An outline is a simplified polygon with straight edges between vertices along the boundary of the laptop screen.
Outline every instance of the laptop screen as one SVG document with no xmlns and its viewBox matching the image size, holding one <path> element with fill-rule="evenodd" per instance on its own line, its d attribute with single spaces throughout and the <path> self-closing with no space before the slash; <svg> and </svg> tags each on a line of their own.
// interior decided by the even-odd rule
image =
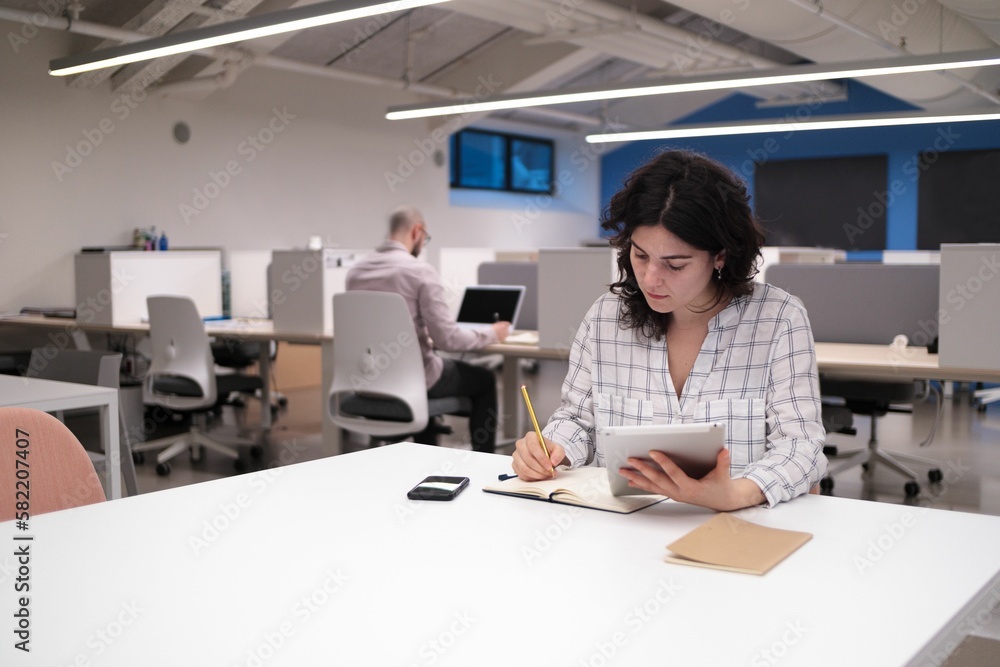
<svg viewBox="0 0 1000 667">
<path fill-rule="evenodd" d="M 462 302 L 456 319 L 459 324 L 491 324 L 498 321 L 509 321 L 515 328 L 523 297 L 525 286 L 497 285 L 466 286 Z"/>
</svg>

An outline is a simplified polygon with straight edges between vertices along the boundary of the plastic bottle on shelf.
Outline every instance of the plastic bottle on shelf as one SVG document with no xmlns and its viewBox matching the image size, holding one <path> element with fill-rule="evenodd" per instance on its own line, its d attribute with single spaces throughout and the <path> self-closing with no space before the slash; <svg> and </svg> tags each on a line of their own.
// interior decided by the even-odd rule
<svg viewBox="0 0 1000 667">
<path fill-rule="evenodd" d="M 158 248 L 160 251 L 164 251 L 168 250 L 168 240 L 165 232 L 161 232 L 158 242 Z"/>
</svg>

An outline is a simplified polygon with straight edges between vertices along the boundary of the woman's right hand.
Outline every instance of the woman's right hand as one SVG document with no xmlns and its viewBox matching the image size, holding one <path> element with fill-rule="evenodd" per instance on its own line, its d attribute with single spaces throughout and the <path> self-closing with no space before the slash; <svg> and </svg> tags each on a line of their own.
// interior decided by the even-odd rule
<svg viewBox="0 0 1000 667">
<path fill-rule="evenodd" d="M 546 456 L 535 432 L 531 431 L 516 442 L 512 465 L 514 471 L 521 480 L 528 481 L 534 481 L 555 478 L 555 465 L 563 464 L 566 457 L 564 447 L 545 438 L 545 444 L 550 455 Z"/>
</svg>

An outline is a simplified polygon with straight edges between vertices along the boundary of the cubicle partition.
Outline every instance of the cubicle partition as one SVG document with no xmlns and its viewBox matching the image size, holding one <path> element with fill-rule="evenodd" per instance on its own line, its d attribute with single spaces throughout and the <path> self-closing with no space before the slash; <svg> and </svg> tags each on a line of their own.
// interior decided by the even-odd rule
<svg viewBox="0 0 1000 667">
<path fill-rule="evenodd" d="M 539 345 L 544 348 L 569 349 L 584 317 L 596 299 L 609 290 L 609 285 L 617 279 L 616 253 L 611 247 L 601 248 L 561 248 L 543 249 L 539 251 L 538 283 L 539 287 L 538 306 Z"/>
<path fill-rule="evenodd" d="M 807 309 L 815 340 L 821 342 L 871 344 L 890 344 L 900 334 L 906 335 L 910 345 L 927 346 L 938 336 L 939 288 L 940 267 L 936 265 L 897 265 L 846 263 L 821 265 L 780 264 L 769 267 L 764 280 L 800 298 Z"/>
<path fill-rule="evenodd" d="M 272 256 L 269 299 L 275 331 L 317 334 L 331 334 L 333 325 L 332 298 L 334 294 L 345 291 L 346 275 L 357 259 L 371 252 L 371 249 L 338 249 L 327 248 L 320 250 L 274 250 Z"/>
<path fill-rule="evenodd" d="M 174 250 L 162 252 L 122 251 L 76 254 L 75 259 L 75 278 L 77 318 L 85 324 L 115 325 L 132 324 L 148 319 L 146 297 L 152 295 L 178 295 L 192 297 L 202 317 L 219 317 L 223 316 L 222 297 L 222 249 Z"/>
<path fill-rule="evenodd" d="M 538 262 L 522 262 L 485 262 L 479 265 L 478 274 L 478 284 L 483 285 L 519 285 L 525 287 L 521 308 L 516 327 L 523 330 L 538 330 Z"/>
<path fill-rule="evenodd" d="M 259 318 L 270 318 L 271 314 L 267 274 L 271 263 L 272 250 L 232 250 L 228 254 L 230 301 L 230 313 L 232 317 Z"/>
<path fill-rule="evenodd" d="M 767 271 L 772 266 L 778 264 L 830 264 L 846 261 L 846 251 L 838 249 L 790 246 L 763 246 L 756 267 L 758 272 L 756 278 L 758 282 L 763 282 Z"/>
<path fill-rule="evenodd" d="M 1000 244 L 942 244 L 941 249 L 941 275 L 939 295 L 941 308 L 940 361 L 942 365 L 964 368 L 1000 370 L 1000 347 L 997 343 L 997 326 L 1000 316 Z"/>
</svg>

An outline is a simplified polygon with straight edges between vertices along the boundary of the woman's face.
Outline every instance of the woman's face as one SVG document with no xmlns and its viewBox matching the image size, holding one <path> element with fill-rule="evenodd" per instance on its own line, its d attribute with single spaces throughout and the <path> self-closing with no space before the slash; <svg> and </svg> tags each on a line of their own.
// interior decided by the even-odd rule
<svg viewBox="0 0 1000 667">
<path fill-rule="evenodd" d="M 723 263 L 723 252 L 714 257 L 707 251 L 694 248 L 658 224 L 636 227 L 631 236 L 630 261 L 639 287 L 651 309 L 659 313 L 671 313 L 687 308 L 694 311 L 703 310 L 712 303 L 716 295 L 713 279 L 715 269 Z"/>
</svg>

